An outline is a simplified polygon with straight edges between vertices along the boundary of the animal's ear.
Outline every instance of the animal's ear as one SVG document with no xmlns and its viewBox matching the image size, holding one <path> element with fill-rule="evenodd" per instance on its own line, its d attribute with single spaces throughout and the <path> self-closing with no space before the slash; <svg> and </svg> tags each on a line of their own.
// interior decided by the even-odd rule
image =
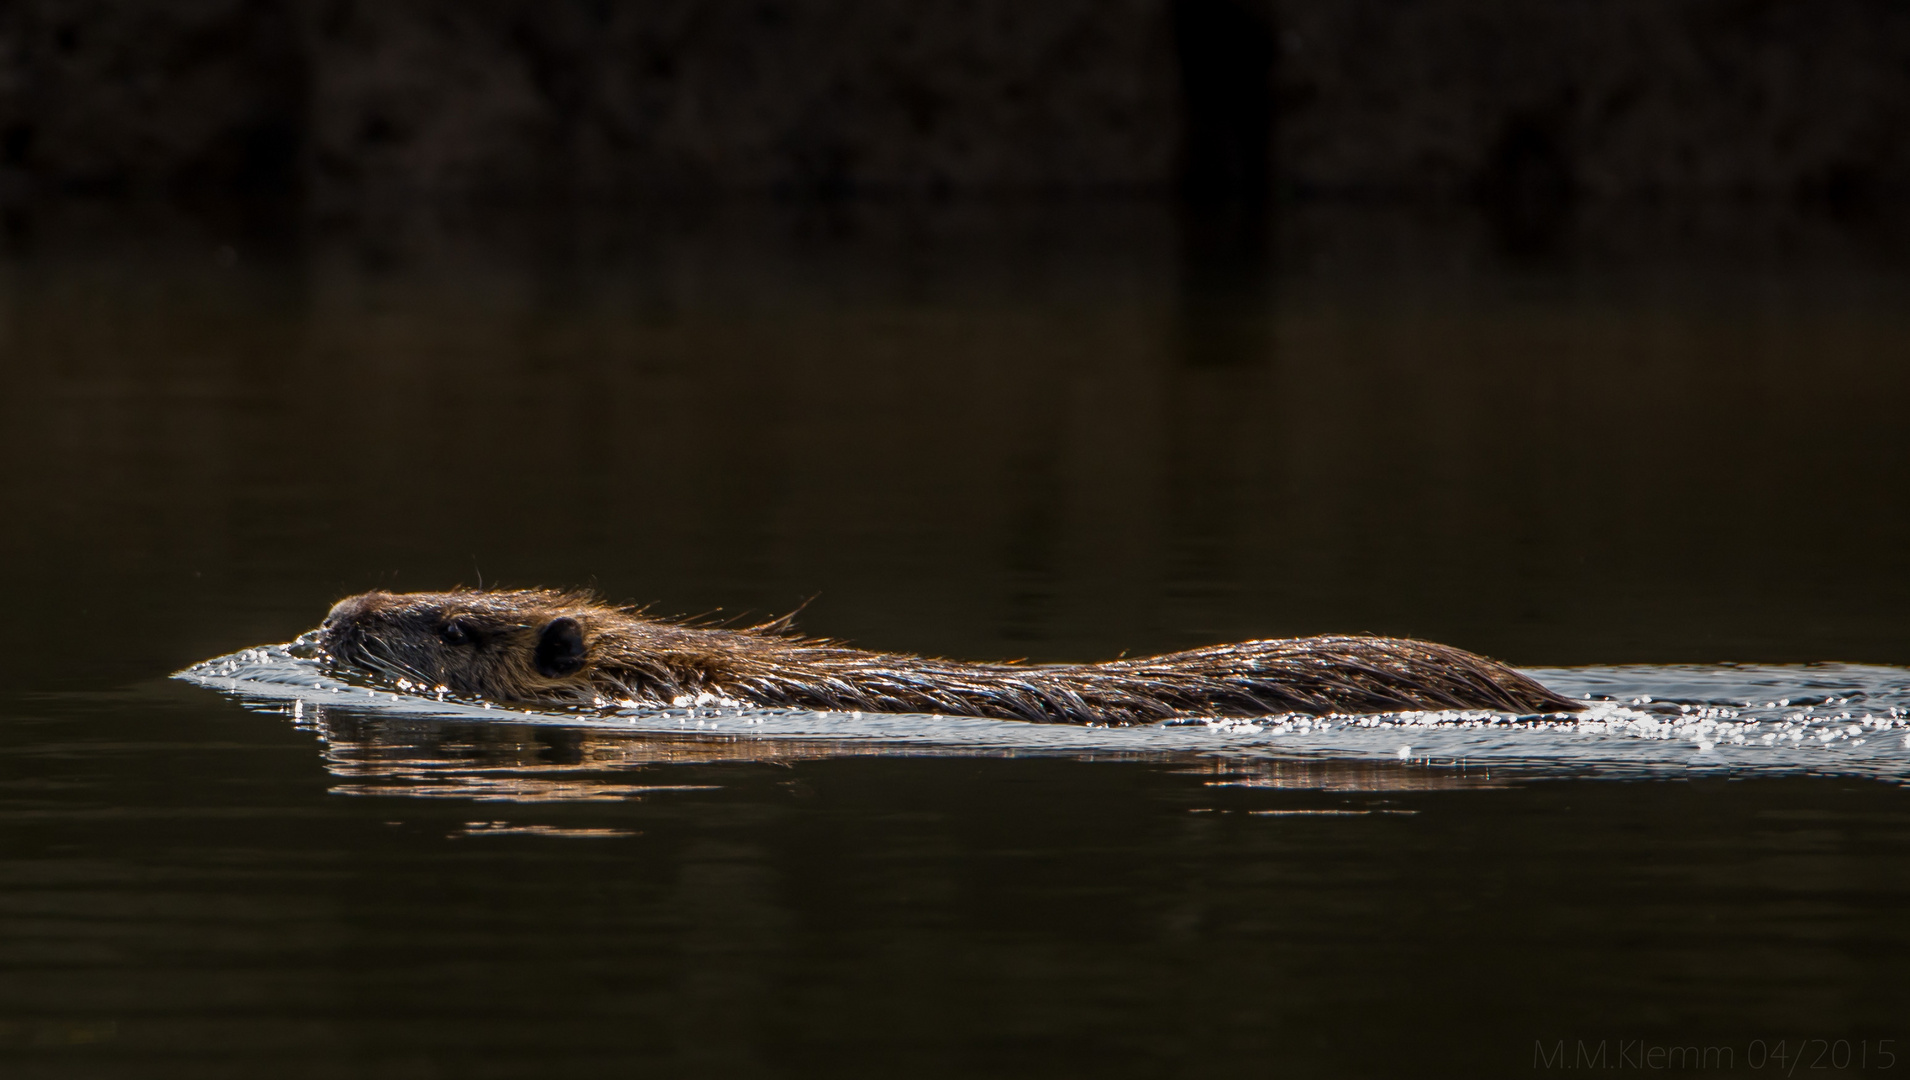
<svg viewBox="0 0 1910 1080">
<path fill-rule="evenodd" d="M 581 624 L 573 618 L 561 616 L 546 623 L 540 631 L 534 653 L 534 666 L 539 673 L 547 677 L 555 678 L 573 674 L 584 666 L 586 653 Z"/>
</svg>

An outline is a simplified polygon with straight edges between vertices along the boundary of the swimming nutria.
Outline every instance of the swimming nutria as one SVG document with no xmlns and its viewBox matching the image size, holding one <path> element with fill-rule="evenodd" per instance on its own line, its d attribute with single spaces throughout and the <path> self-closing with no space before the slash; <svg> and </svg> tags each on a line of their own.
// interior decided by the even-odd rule
<svg viewBox="0 0 1910 1080">
<path fill-rule="evenodd" d="M 1223 645 L 1145 658 L 1057 666 L 964 662 L 866 651 L 792 635 L 786 619 L 738 630 L 664 622 L 576 591 L 460 589 L 442 593 L 369 592 L 337 602 L 320 628 L 320 649 L 329 659 L 451 693 L 500 701 L 587 705 L 620 702 L 650 705 L 687 704 L 706 694 L 749 705 L 845 711 L 920 712 L 1033 721 L 1129 725 L 1188 715 L 1243 716 L 1376 712 L 1409 709 L 1487 709 L 1527 713 L 1571 711 L 1584 707 L 1497 662 L 1447 646 L 1422 641 L 1366 636 L 1324 636 Z"/>
</svg>

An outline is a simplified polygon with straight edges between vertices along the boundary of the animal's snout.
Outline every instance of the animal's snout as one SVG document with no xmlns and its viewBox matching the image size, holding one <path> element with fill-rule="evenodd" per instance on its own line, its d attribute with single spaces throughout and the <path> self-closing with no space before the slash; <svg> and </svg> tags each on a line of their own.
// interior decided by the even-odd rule
<svg viewBox="0 0 1910 1080">
<path fill-rule="evenodd" d="M 363 624 L 369 613 L 370 604 L 367 595 L 357 595 L 338 601 L 330 610 L 320 625 L 319 644 L 326 649 L 332 652 L 347 633 Z"/>
</svg>

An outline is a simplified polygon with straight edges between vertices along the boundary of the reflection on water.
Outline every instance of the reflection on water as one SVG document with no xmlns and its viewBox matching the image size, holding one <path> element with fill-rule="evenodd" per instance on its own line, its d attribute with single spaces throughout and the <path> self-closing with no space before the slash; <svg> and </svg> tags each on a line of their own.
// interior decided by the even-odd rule
<svg viewBox="0 0 1910 1080">
<path fill-rule="evenodd" d="M 23 206 L 0 236 L 0 548 L 0 1072 L 19 1077 L 1188 1076 L 1531 1076 L 1536 1040 L 1748 1047 L 1754 1039 L 1903 1040 L 1910 854 L 1905 669 L 1910 652 L 1909 258 L 1902 212 L 1839 220 L 1756 206 L 1577 207 L 1535 243 L 1460 211 L 1278 206 L 1252 227 L 1149 206 L 956 204 L 399 214 L 386 221 L 269 225 L 95 206 Z M 262 651 L 179 683 L 159 675 L 308 629 L 336 598 L 372 587 L 434 587 L 486 583 L 590 586 L 673 613 L 804 610 L 804 629 L 871 647 L 969 657 L 1080 660 L 1316 630 L 1414 633 L 1535 666 L 1541 677 L 1600 704 L 1568 725 L 1475 714 L 1087 729 L 936 718 L 687 710 L 640 715 L 529 714 L 322 684 Z"/>
<path fill-rule="evenodd" d="M 943 755 L 1008 756 L 1015 751 L 900 743 L 641 734 L 512 724 L 484 725 L 410 721 L 394 724 L 344 710 L 315 710 L 313 719 L 298 724 L 319 738 L 333 794 L 466 799 L 479 802 L 534 803 L 641 799 L 663 794 L 712 790 L 707 784 L 631 783 L 653 767 L 700 763 L 788 764 L 796 761 L 854 757 Z M 1427 761 L 1229 759 L 1206 764 L 1196 772 L 1223 778 L 1207 781 L 1212 786 L 1353 792 L 1428 791 L 1503 785 L 1488 770 Z M 1176 760 L 1164 752 L 1116 751 L 1078 755 L 1087 760 Z M 479 832 L 533 833 L 492 823 Z M 588 832 L 548 835 L 601 835 Z"/>
<path fill-rule="evenodd" d="M 455 837 L 525 836 L 570 839 L 605 839 L 624 838 L 640 835 L 634 831 L 605 828 L 567 828 L 545 825 L 514 825 L 503 821 L 465 822 L 463 827 L 449 835 Z"/>
<path fill-rule="evenodd" d="M 1777 1030 L 1853 1040 L 1899 1038 L 1901 969 L 1910 951 L 1900 900 L 1910 883 L 1910 809 L 1901 786 L 1838 771 L 1677 769 L 1676 779 L 1617 783 L 1525 766 L 1267 755 L 855 752 L 771 761 L 683 760 L 572 771 L 629 753 L 761 753 L 769 740 L 689 735 L 413 714 L 389 697 L 307 711 L 299 731 L 280 698 L 263 714 L 200 686 L 164 681 L 114 693 L 0 697 L 0 1009 L 8 1075 L 197 1076 L 600 1076 L 606 1073 L 847 1076 L 1258 1075 L 1271 1063 L 1316 1075 L 1527 1075 L 1535 1039 L 1629 1038 L 1744 1046 Z M 436 768 L 450 774 L 669 788 L 620 798 L 506 802 L 409 795 Z M 352 744 L 343 776 L 315 748 L 319 729 Z M 1749 673 L 1769 687 L 1812 677 L 1793 669 Z M 389 793 L 362 762 L 394 762 Z"/>
<path fill-rule="evenodd" d="M 319 707 L 294 722 L 319 738 L 327 769 L 338 781 L 330 791 L 345 795 L 391 795 L 525 803 L 638 799 L 661 793 L 707 791 L 706 785 L 632 783 L 631 773 L 653 766 L 730 762 L 785 763 L 798 760 L 883 752 L 884 747 L 730 737 L 642 736 L 547 725 L 449 723 L 414 720 L 391 721 L 354 711 Z"/>
<path fill-rule="evenodd" d="M 1327 760 L 1232 759 L 1214 762 L 1203 770 L 1183 770 L 1192 776 L 1209 773 L 1222 778 L 1206 781 L 1207 786 L 1343 792 L 1434 791 L 1505 786 L 1516 773 L 1501 767 L 1499 777 L 1495 779 L 1489 766 L 1470 766 L 1460 762 Z"/>
<path fill-rule="evenodd" d="M 378 680 L 347 681 L 293 645 L 255 648 L 193 666 L 177 677 L 230 694 L 318 734 L 340 794 L 395 794 L 530 802 L 641 797 L 666 789 L 631 783 L 630 774 L 652 766 L 731 761 L 778 763 L 856 755 L 1063 755 L 1088 760 L 1219 760 L 1247 774 L 1243 786 L 1379 791 L 1468 787 L 1513 767 L 1525 775 L 1808 774 L 1903 780 L 1910 775 L 1910 669 L 1831 664 L 1793 666 L 1679 665 L 1551 669 L 1532 672 L 1542 683 L 1589 704 L 1582 713 L 1532 717 L 1479 711 L 1415 711 L 1358 716 L 1278 715 L 1255 719 L 1190 717 L 1122 729 L 956 717 L 699 706 L 546 711 L 399 693 Z"/>
</svg>

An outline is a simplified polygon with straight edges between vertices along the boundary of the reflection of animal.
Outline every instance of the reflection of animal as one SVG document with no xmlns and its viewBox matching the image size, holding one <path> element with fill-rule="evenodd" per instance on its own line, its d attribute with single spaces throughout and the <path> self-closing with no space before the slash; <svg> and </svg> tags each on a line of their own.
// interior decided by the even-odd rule
<svg viewBox="0 0 1910 1080">
<path fill-rule="evenodd" d="M 972 663 L 866 651 L 791 635 L 786 619 L 742 630 L 686 625 L 648 618 L 633 609 L 603 604 L 588 594 L 547 590 L 459 590 L 442 593 L 368 593 L 339 601 L 321 626 L 320 647 L 331 660 L 431 688 L 492 700 L 561 704 L 687 705 L 705 695 L 746 705 L 879 712 L 920 712 L 1022 720 L 1126 725 L 1182 716 L 1256 716 L 1292 712 L 1318 714 L 1423 709 L 1489 709 L 1527 713 L 1569 711 L 1583 707 L 1493 660 L 1430 642 L 1363 636 L 1326 636 L 1222 645 L 1153 657 L 1074 665 Z"/>
</svg>

